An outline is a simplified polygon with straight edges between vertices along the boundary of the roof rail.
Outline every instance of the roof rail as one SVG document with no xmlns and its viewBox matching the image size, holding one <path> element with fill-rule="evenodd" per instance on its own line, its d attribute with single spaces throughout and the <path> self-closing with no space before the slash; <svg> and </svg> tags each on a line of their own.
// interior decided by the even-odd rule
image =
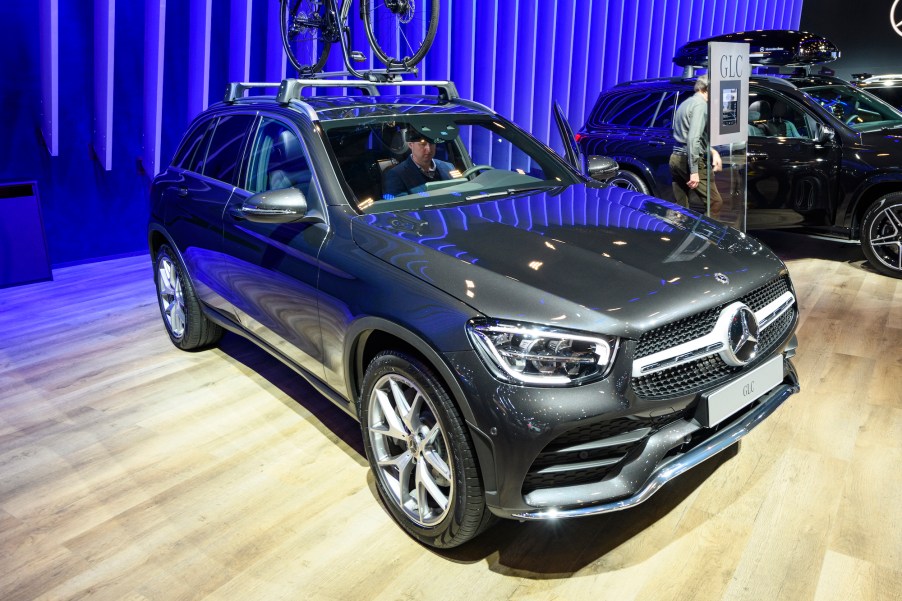
<svg viewBox="0 0 902 601">
<path fill-rule="evenodd" d="M 438 96 L 445 101 L 449 101 L 460 98 L 455 84 L 450 81 L 410 80 L 371 81 L 360 79 L 348 79 L 344 78 L 332 79 L 318 78 L 286 79 L 279 83 L 265 82 L 234 82 L 229 84 L 227 90 L 224 101 L 228 103 L 233 103 L 244 95 L 247 90 L 260 88 L 279 88 L 275 99 L 281 104 L 286 105 L 293 99 L 302 100 L 301 92 L 307 88 L 349 88 L 358 89 L 371 96 L 378 95 L 378 87 L 433 87 L 438 89 Z M 332 75 L 341 76 L 348 73 L 320 74 L 326 76 Z"/>
</svg>

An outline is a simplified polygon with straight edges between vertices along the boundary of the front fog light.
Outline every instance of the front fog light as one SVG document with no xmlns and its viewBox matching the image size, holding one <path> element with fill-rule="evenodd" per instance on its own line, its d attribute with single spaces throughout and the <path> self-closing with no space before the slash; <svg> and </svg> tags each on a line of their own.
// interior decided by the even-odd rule
<svg viewBox="0 0 902 601">
<path fill-rule="evenodd" d="M 586 335 L 550 329 L 539 326 L 474 321 L 468 324 L 468 333 L 476 348 L 496 376 L 506 380 L 521 383 L 556 386 L 578 384 L 604 376 L 612 363 L 617 339 L 594 335 Z"/>
</svg>

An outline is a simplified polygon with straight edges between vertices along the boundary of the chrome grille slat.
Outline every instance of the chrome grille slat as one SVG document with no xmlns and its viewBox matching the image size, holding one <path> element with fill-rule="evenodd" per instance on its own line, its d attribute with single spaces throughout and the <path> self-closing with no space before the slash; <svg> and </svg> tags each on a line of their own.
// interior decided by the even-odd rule
<svg viewBox="0 0 902 601">
<path fill-rule="evenodd" d="M 659 369 L 651 373 L 644 373 L 632 379 L 632 387 L 637 396 L 646 399 L 663 400 L 697 392 L 708 389 L 727 381 L 732 375 L 746 368 L 727 365 L 719 355 L 712 353 L 697 359 L 690 359 L 669 368 L 666 363 L 658 362 Z M 785 336 L 796 315 L 795 300 L 792 296 L 788 276 L 782 276 L 738 299 L 757 313 L 767 310 L 768 314 L 762 318 L 759 342 L 759 355 L 764 356 Z M 637 345 L 636 360 L 653 355 L 667 356 L 666 350 L 681 345 L 689 346 L 699 331 L 706 330 L 702 337 L 710 334 L 720 313 L 728 304 L 660 327 L 642 336 Z"/>
</svg>

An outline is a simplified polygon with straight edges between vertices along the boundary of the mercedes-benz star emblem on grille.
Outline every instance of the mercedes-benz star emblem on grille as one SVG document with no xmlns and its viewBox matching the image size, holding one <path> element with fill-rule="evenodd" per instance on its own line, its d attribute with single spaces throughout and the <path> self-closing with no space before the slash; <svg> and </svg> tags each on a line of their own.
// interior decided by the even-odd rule
<svg viewBox="0 0 902 601">
<path fill-rule="evenodd" d="M 719 272 L 714 274 L 714 278 L 718 283 L 726 285 L 729 284 L 730 280 L 729 279 L 725 274 Z"/>
<path fill-rule="evenodd" d="M 759 326 L 754 313 L 748 306 L 741 304 L 735 308 L 727 330 L 726 346 L 720 354 L 724 361 L 731 366 L 742 366 L 747 364 L 757 357 L 758 350 Z"/>
</svg>

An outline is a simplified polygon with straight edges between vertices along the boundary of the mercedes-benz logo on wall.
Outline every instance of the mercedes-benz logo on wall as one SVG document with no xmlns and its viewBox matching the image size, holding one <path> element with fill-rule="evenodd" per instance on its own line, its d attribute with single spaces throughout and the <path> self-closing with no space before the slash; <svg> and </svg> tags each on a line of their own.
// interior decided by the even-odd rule
<svg viewBox="0 0 902 601">
<path fill-rule="evenodd" d="M 890 19 L 892 27 L 898 35 L 902 36 L 902 0 L 895 0 L 891 6 L 890 15 Z"/>
<path fill-rule="evenodd" d="M 744 366 L 756 358 L 758 351 L 759 326 L 754 313 L 747 305 L 739 303 L 730 307 L 734 312 L 727 329 L 725 348 L 720 354 L 724 361 L 730 366 Z"/>
</svg>

